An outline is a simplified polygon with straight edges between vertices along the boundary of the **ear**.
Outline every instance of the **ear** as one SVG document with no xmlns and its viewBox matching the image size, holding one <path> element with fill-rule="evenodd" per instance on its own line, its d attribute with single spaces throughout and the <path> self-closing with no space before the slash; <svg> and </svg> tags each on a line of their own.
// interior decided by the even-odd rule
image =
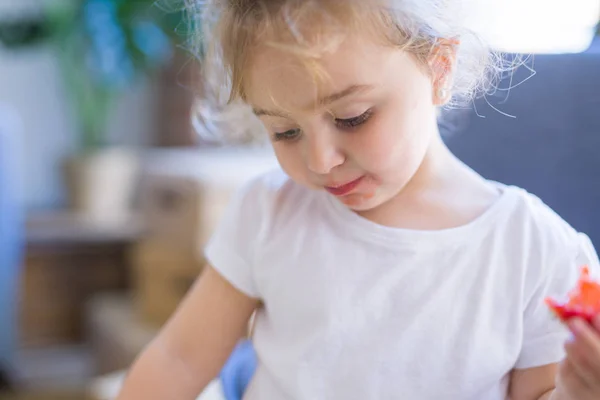
<svg viewBox="0 0 600 400">
<path fill-rule="evenodd" d="M 460 44 L 459 39 L 438 39 L 435 44 L 429 57 L 428 61 L 432 79 L 433 99 L 434 105 L 440 106 L 445 104 L 451 99 L 451 91 L 457 51 Z"/>
</svg>

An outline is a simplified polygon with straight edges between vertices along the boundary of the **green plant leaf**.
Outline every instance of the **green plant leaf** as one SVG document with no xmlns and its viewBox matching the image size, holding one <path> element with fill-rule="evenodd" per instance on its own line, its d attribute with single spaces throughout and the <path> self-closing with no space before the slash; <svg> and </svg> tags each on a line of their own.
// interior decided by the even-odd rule
<svg viewBox="0 0 600 400">
<path fill-rule="evenodd" d="M 43 14 L 12 20 L 3 20 L 0 15 L 0 44 L 11 49 L 21 49 L 45 42 L 53 43 L 58 53 L 64 82 L 77 115 L 80 134 L 79 143 L 81 151 L 92 151 L 107 144 L 106 131 L 110 114 L 115 101 L 123 90 L 127 90 L 129 86 L 111 81 L 110 76 L 102 76 L 103 71 L 97 63 L 99 55 L 93 51 L 113 51 L 112 46 L 98 48 L 103 41 L 102 31 L 91 29 L 86 14 L 86 7 L 93 5 L 105 5 L 115 11 L 110 22 L 117 32 L 121 32 L 123 41 L 120 56 L 124 64 L 120 72 L 131 75 L 126 83 L 131 84 L 144 77 L 150 76 L 168 60 L 170 51 L 184 40 L 179 29 L 182 23 L 184 14 L 183 9 L 169 13 L 157 6 L 156 0 L 49 0 L 44 2 Z M 149 43 L 146 39 L 151 35 L 155 42 Z M 126 64 L 131 66 L 131 71 L 127 70 Z"/>
</svg>

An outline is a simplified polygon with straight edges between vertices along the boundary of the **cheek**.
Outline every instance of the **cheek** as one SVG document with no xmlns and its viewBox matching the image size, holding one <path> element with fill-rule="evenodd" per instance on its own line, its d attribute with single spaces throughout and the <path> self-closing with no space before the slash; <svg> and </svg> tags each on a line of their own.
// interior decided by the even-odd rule
<svg viewBox="0 0 600 400">
<path fill-rule="evenodd" d="M 296 182 L 301 183 L 308 184 L 307 172 L 301 155 L 299 146 L 285 143 L 272 143 L 275 155 L 283 171 Z"/>
<path fill-rule="evenodd" d="M 392 175 L 405 174 L 409 170 L 415 169 L 420 163 L 427 148 L 428 138 L 428 127 L 419 125 L 423 118 L 419 114 L 419 109 L 412 108 L 404 112 L 388 112 L 384 115 L 377 115 L 361 132 L 357 132 L 352 144 L 354 150 L 354 159 L 361 167 L 372 173 L 382 175 Z"/>
<path fill-rule="evenodd" d="M 379 166 L 383 167 L 408 151 L 412 146 L 413 136 L 408 128 L 399 124 L 403 123 L 396 118 L 384 118 L 380 117 L 375 119 L 361 132 L 357 132 L 357 137 L 352 146 L 356 149 L 355 156 L 358 162 L 372 166 Z"/>
</svg>

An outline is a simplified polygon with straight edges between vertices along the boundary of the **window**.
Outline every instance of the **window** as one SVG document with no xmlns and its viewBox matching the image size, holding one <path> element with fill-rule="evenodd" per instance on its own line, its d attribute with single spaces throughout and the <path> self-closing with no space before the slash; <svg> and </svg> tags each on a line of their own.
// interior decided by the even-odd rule
<svg viewBox="0 0 600 400">
<path fill-rule="evenodd" d="M 513 52 L 534 53 L 546 53 L 577 52 L 584 51 L 589 45 L 595 34 L 600 17 L 600 0 L 477 0 L 470 16 L 470 23 L 476 31 L 481 32 L 486 40 L 497 50 Z"/>
</svg>

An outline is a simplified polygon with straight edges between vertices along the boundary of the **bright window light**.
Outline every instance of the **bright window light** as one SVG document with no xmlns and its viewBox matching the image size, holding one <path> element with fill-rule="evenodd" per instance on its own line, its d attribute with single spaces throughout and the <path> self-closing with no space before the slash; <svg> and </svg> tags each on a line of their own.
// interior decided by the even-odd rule
<svg viewBox="0 0 600 400">
<path fill-rule="evenodd" d="M 600 0 L 477 0 L 470 4 L 472 11 L 469 18 L 474 30 L 481 33 L 491 46 L 497 50 L 509 52 L 534 53 L 572 53 L 584 51 L 590 44 L 593 39 L 600 16 Z"/>
</svg>

